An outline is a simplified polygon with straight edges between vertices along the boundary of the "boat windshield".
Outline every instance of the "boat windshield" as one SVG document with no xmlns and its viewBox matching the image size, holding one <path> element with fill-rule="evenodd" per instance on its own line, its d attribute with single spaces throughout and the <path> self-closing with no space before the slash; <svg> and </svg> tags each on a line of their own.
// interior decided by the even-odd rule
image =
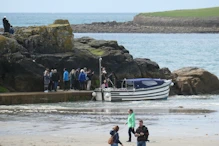
<svg viewBox="0 0 219 146">
<path fill-rule="evenodd" d="M 127 81 L 126 84 L 126 88 L 129 89 L 133 89 L 134 87 L 133 81 Z"/>
<path fill-rule="evenodd" d="M 147 88 L 156 86 L 161 85 L 164 83 L 164 80 L 154 79 L 138 79 L 134 80 L 128 80 L 126 81 L 127 85 L 127 88 L 130 87 L 134 88 L 133 87 L 137 89 L 142 88 Z"/>
</svg>

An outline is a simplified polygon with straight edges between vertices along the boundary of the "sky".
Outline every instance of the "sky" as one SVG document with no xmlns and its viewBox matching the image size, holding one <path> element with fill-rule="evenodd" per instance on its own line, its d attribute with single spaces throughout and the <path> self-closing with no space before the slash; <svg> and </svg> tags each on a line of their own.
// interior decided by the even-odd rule
<svg viewBox="0 0 219 146">
<path fill-rule="evenodd" d="M 50 13 L 96 13 L 94 12 L 101 13 L 124 13 L 149 12 L 162 11 L 180 9 L 189 9 L 209 7 L 214 7 L 219 6 L 219 0 L 6 0 L 0 0 L 1 7 L 0 8 L 0 12 L 5 13 L 5 12 L 10 13 L 17 12 L 40 13 L 38 12 L 45 13 L 43 12 Z"/>
</svg>

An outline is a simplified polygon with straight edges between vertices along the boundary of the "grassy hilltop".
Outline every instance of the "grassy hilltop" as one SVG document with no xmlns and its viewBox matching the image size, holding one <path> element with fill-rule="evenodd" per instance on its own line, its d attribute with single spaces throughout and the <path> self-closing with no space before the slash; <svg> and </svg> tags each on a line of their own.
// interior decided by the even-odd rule
<svg viewBox="0 0 219 146">
<path fill-rule="evenodd" d="M 145 16 L 150 16 L 167 17 L 219 17 L 219 7 L 214 7 L 210 8 L 195 9 L 181 10 L 177 10 L 169 11 L 159 12 L 145 13 L 141 13 L 138 15 Z"/>
</svg>

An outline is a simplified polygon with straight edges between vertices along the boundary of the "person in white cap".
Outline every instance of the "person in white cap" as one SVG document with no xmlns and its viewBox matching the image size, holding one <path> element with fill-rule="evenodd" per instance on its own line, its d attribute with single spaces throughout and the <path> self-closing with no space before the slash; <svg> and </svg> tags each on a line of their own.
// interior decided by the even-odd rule
<svg viewBox="0 0 219 146">
<path fill-rule="evenodd" d="M 4 16 L 3 21 L 4 32 L 9 32 L 11 25 L 10 24 L 6 18 L 6 16 Z"/>
<path fill-rule="evenodd" d="M 6 21 L 6 19 L 7 21 L 6 16 L 4 16 L 2 22 L 3 20 L 4 33 L 5 31 Z"/>
</svg>

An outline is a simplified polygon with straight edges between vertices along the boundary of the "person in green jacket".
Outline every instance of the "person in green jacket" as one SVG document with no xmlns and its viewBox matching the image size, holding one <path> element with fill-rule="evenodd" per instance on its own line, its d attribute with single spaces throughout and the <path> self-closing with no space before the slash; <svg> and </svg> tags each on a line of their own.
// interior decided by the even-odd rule
<svg viewBox="0 0 219 146">
<path fill-rule="evenodd" d="M 134 114 L 132 109 L 129 109 L 128 111 L 129 115 L 128 116 L 127 123 L 125 124 L 128 124 L 128 128 L 129 140 L 126 142 L 131 142 L 131 133 L 135 134 L 135 128 L 134 130 L 135 126 L 135 114 Z"/>
</svg>

